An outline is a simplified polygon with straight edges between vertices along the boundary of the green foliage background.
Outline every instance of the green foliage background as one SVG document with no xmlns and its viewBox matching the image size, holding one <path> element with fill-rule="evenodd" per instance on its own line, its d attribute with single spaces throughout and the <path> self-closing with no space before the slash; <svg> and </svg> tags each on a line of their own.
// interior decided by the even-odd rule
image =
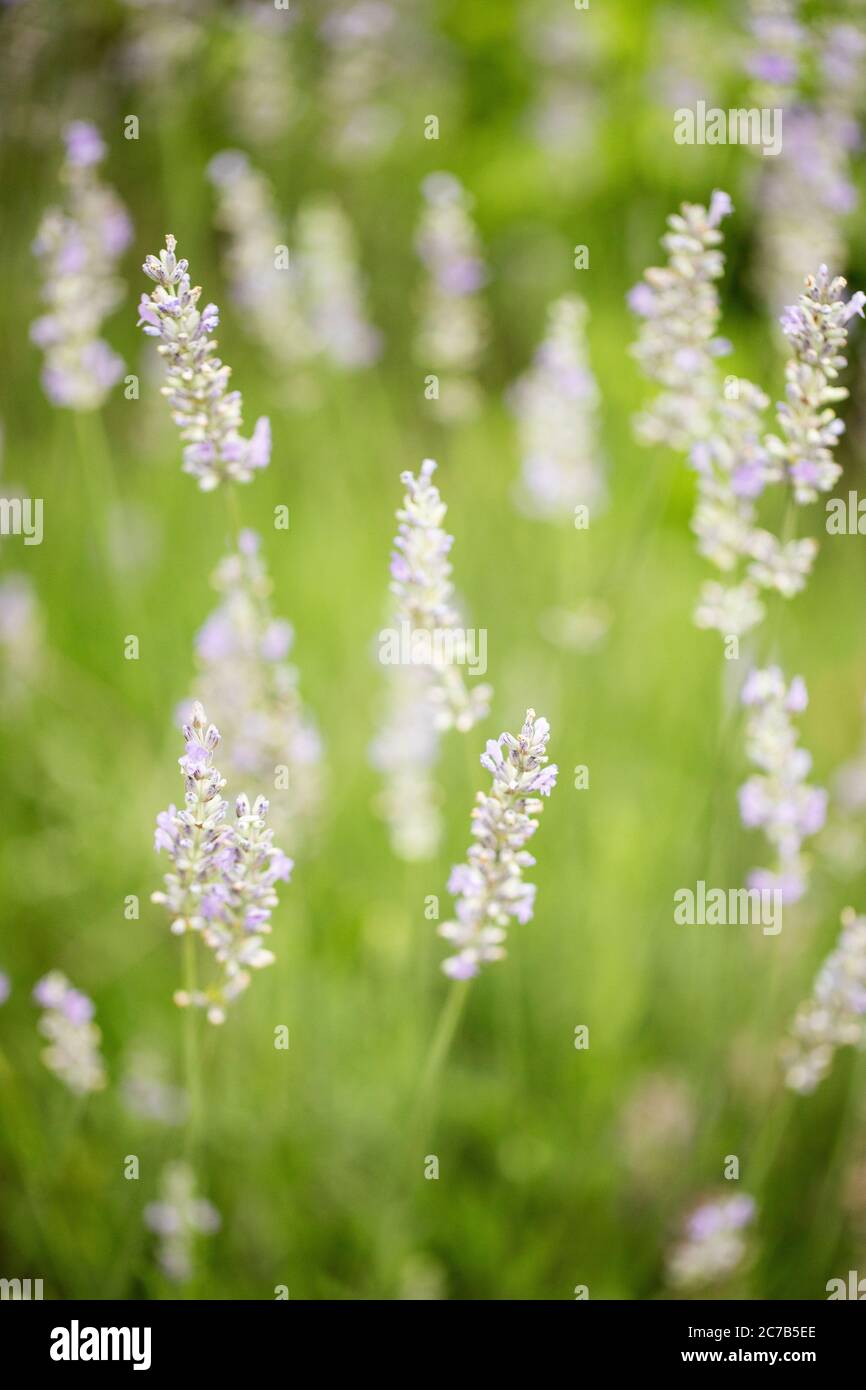
<svg viewBox="0 0 866 1390">
<path fill-rule="evenodd" d="M 272 181 L 287 224 L 305 194 L 333 190 L 353 219 L 386 356 L 374 371 L 346 376 L 319 370 L 320 406 L 302 413 L 251 342 L 228 294 L 205 168 L 214 153 L 239 141 L 231 96 L 239 6 L 201 5 L 202 45 L 169 86 L 135 86 L 116 59 L 132 10 L 112 0 L 26 1 L 0 15 L 5 37 L 2 162 L 3 480 L 45 500 L 45 544 L 2 540 L 0 573 L 26 568 L 43 604 L 50 657 L 24 704 L 0 707 L 2 931 L 0 962 L 14 988 L 0 1015 L 0 1275 L 44 1277 L 47 1297 L 171 1297 L 141 1217 L 183 1135 L 130 1117 L 115 1085 L 134 1044 L 158 1050 L 183 1082 L 182 1017 L 172 1004 L 181 951 L 149 897 L 165 868 L 152 853 L 152 818 L 179 793 L 174 707 L 191 685 L 193 636 L 214 603 L 208 577 L 233 535 L 223 492 L 203 496 L 180 470 L 178 440 L 159 395 L 151 348 L 135 328 L 141 261 L 172 230 L 207 296 L 221 304 L 220 349 L 244 395 L 246 421 L 268 412 L 275 432 L 271 469 L 238 494 L 243 522 L 264 532 L 276 611 L 293 621 L 303 692 L 325 736 L 329 786 L 325 815 L 275 918 L 276 966 L 260 975 L 223 1029 L 204 1032 L 206 1127 L 197 1161 L 199 1185 L 224 1215 L 222 1232 L 201 1244 L 192 1298 L 269 1298 L 280 1283 L 296 1298 L 570 1299 L 579 1283 L 595 1298 L 664 1298 L 664 1254 L 691 1204 L 721 1187 L 725 1155 L 739 1155 L 742 1187 L 759 1202 L 753 1264 L 717 1295 L 822 1299 L 826 1281 L 864 1260 L 864 1059 L 844 1053 L 813 1098 L 790 1099 L 781 1087 L 776 1048 L 849 903 L 866 908 L 863 867 L 846 876 L 818 849 L 810 895 L 776 939 L 747 928 L 675 928 L 671 894 L 698 879 L 738 886 L 764 846 L 738 824 L 735 791 L 745 774 L 741 721 L 726 718 L 722 644 L 690 622 L 704 567 L 689 531 L 694 479 L 678 457 L 635 445 L 629 420 L 647 391 L 627 351 L 635 330 L 623 296 L 657 254 L 665 217 L 683 197 L 705 202 L 714 186 L 732 192 L 723 298 L 734 369 L 781 393 L 780 337 L 751 289 L 756 158 L 743 148 L 676 148 L 663 83 L 671 35 L 686 36 L 709 102 L 742 105 L 746 85 L 727 52 L 743 35 L 735 5 L 549 5 L 588 35 L 570 76 L 595 114 L 589 136 L 553 152 L 535 141 L 526 119 L 539 78 L 523 37 L 529 7 L 507 0 L 417 4 L 440 43 L 392 93 L 404 126 L 381 161 L 339 164 L 328 153 L 315 14 L 293 0 L 299 119 L 268 149 L 249 152 Z M 407 868 L 390 854 L 366 751 L 381 715 L 382 681 L 372 644 L 382 620 L 399 471 L 438 458 L 459 587 L 475 624 L 487 628 L 494 709 L 482 729 L 445 739 L 441 769 L 448 829 L 438 861 Z M 422 910 L 464 852 L 483 739 L 517 727 L 528 704 L 549 717 L 560 780 L 537 835 L 536 919 L 510 933 L 508 960 L 476 980 L 445 1072 L 428 1151 L 440 1157 L 440 1181 L 423 1180 L 423 1154 L 408 1152 L 408 1114 L 445 993 L 441 946 Z M 105 331 L 143 383 L 139 402 L 115 392 L 99 421 L 49 407 L 26 326 L 39 310 L 31 242 L 43 208 L 56 200 L 61 126 L 69 118 L 95 119 L 111 147 L 104 173 L 132 210 L 136 238 L 123 266 L 129 300 Z M 522 520 L 510 501 L 520 456 L 503 390 L 530 359 L 551 297 L 574 289 L 587 297 L 612 503 L 585 533 Z M 472 424 L 446 429 L 428 412 L 410 351 L 419 271 L 411 248 L 422 176 L 444 167 L 466 182 L 489 259 L 494 330 L 483 368 L 484 412 Z M 825 537 L 820 505 L 801 519 L 824 543 L 808 590 L 771 617 L 775 655 L 811 687 L 802 733 L 822 785 L 859 744 L 866 671 L 863 541 Z M 41 1065 L 31 984 L 55 966 L 95 998 L 112 1086 L 79 1105 Z M 687 1087 L 694 1128 L 659 1154 L 627 1140 L 625 1113 L 649 1077 Z M 608 638 L 588 653 L 553 646 L 538 627 L 543 613 L 594 599 L 609 606 Z M 854 351 L 841 493 L 862 485 L 862 345 Z M 866 284 L 861 218 L 853 219 L 851 284 Z M 290 505 L 290 532 L 271 529 L 276 504 Z M 427 113 L 441 116 L 439 142 L 422 139 Z M 590 247 L 590 270 L 572 269 L 576 243 Z M 121 138 L 128 112 L 141 120 L 139 141 Z M 122 1177 L 127 1154 L 141 1157 L 140 1181 Z M 275 1025 L 290 1027 L 290 1051 L 274 1050 Z M 126 895 L 140 896 L 141 920 L 124 920 Z M 140 660 L 123 660 L 128 633 L 140 637 Z M 572 788 L 576 765 L 589 765 L 590 789 Z M 574 1050 L 576 1025 L 589 1025 L 590 1049 Z"/>
</svg>

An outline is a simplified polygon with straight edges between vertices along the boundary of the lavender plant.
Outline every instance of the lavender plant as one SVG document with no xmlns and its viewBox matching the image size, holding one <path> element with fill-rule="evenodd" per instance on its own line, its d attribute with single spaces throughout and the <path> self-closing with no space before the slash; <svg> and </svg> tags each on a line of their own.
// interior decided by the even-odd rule
<svg viewBox="0 0 866 1390">
<path fill-rule="evenodd" d="M 122 375 L 124 363 L 99 334 L 104 321 L 118 305 L 125 290 L 116 273 L 117 263 L 131 240 L 132 230 L 128 214 L 116 194 L 99 180 L 98 168 L 105 155 L 105 146 L 95 126 L 76 120 L 63 130 L 66 152 L 60 176 L 66 206 L 49 209 L 42 218 L 33 248 L 40 265 L 42 280 L 41 296 L 47 311 L 31 324 L 30 339 L 45 353 L 41 385 L 52 404 L 80 412 L 98 409 Z"/>
<path fill-rule="evenodd" d="M 393 850 L 403 859 L 428 858 L 438 843 L 441 823 L 431 771 L 437 757 L 440 733 L 452 728 L 464 733 L 488 713 L 492 690 L 485 682 L 469 689 L 458 666 L 469 656 L 468 634 L 460 627 L 448 557 L 454 538 L 442 528 L 447 509 L 432 479 L 437 463 L 424 459 L 417 479 L 409 470 L 400 475 L 407 492 L 397 515 L 399 525 L 391 560 L 390 591 L 396 601 L 392 626 L 380 632 L 380 660 L 390 665 L 386 710 L 382 726 L 370 750 L 371 761 L 385 776 L 385 785 L 378 807 L 389 826 Z"/>
<path fill-rule="evenodd" d="M 745 782 L 739 791 L 740 817 L 747 828 L 762 828 L 775 853 L 775 868 L 754 870 L 749 878 L 749 887 L 780 892 L 783 902 L 797 902 L 806 890 L 807 862 L 801 852 L 803 840 L 817 833 L 826 822 L 827 791 L 810 785 L 805 780 L 811 768 L 811 755 L 797 745 L 799 736 L 790 716 L 804 711 L 809 701 L 805 684 L 799 676 L 787 684 L 778 666 L 750 672 L 740 696 L 749 713 L 746 729 L 748 757 L 761 770 Z"/>
<path fill-rule="evenodd" d="M 179 811 L 173 804 L 158 816 L 155 843 L 157 853 L 165 849 L 174 866 L 165 876 L 165 890 L 153 894 L 151 899 L 169 912 L 173 934 L 197 933 L 214 954 L 220 976 L 205 989 L 185 989 L 174 994 L 177 1006 L 203 1008 L 210 1023 L 223 1024 L 229 1004 L 250 985 L 250 972 L 273 964 L 274 954 L 264 946 L 264 936 L 271 932 L 270 917 L 278 901 L 275 886 L 278 880 L 289 881 L 293 862 L 272 844 L 273 832 L 267 827 L 268 801 L 259 796 L 252 805 L 244 794 L 236 799 L 234 824 L 227 821 L 228 803 L 220 796 L 226 782 L 212 762 L 221 735 L 207 720 L 202 704 L 195 703 L 190 722 L 184 726 L 185 754 L 179 761 L 184 778 L 185 808 Z"/>
<path fill-rule="evenodd" d="M 549 308 L 547 332 L 530 369 L 518 380 L 511 392 L 511 401 L 517 416 L 522 456 L 522 475 L 518 495 L 522 510 L 534 518 L 549 519 L 572 516 L 578 504 L 595 508 L 604 500 L 606 489 L 596 416 L 600 394 L 588 362 L 585 334 L 588 309 L 578 296 L 563 296 Z"/>
<path fill-rule="evenodd" d="M 778 434 L 762 432 L 768 397 L 749 381 L 730 377 L 723 390 L 714 361 L 728 345 L 715 335 L 719 317 L 718 296 L 713 282 L 722 272 L 714 214 L 685 204 L 680 217 L 669 219 L 673 231 L 663 240 L 671 256 L 668 268 L 650 270 L 629 297 L 632 307 L 645 319 L 635 351 L 645 371 L 664 388 L 636 426 L 640 439 L 687 451 L 697 475 L 697 500 L 692 524 L 701 552 L 733 582 L 705 582 L 695 612 L 696 625 L 739 636 L 758 624 L 766 612 L 759 593 L 766 589 L 790 598 L 804 586 L 818 549 L 813 539 L 778 536 L 758 524 L 757 502 L 770 484 L 784 485 L 795 505 L 806 505 L 832 488 L 841 471 L 832 454 L 844 427 L 834 409 L 849 393 L 836 382 L 846 363 L 847 324 L 855 313 L 863 317 L 864 293 L 842 299 L 846 282 L 821 266 L 816 276 L 808 276 L 798 303 L 787 308 L 780 322 L 792 353 L 785 368 L 786 398 L 776 409 Z M 716 206 L 731 211 L 727 194 L 713 194 Z"/>
<path fill-rule="evenodd" d="M 843 1046 L 861 1046 L 866 1040 L 866 918 L 849 907 L 842 912 L 842 929 L 834 949 L 823 962 L 815 980 L 811 998 L 798 1009 L 782 1053 L 786 1086 L 802 1094 L 811 1094 L 829 1073 L 836 1049 Z"/>
<path fill-rule="evenodd" d="M 182 1160 L 166 1164 L 161 1177 L 161 1199 L 145 1206 L 144 1221 L 147 1228 L 159 1236 L 158 1261 L 165 1275 L 175 1283 L 186 1283 L 192 1276 L 196 1236 L 216 1234 L 222 1224 L 220 1214 L 211 1202 L 197 1196 L 195 1178 L 192 1168 Z"/>
<path fill-rule="evenodd" d="M 673 1286 L 685 1289 L 717 1283 L 729 1277 L 745 1264 L 748 1248 L 745 1231 L 754 1221 L 756 1209 L 754 1199 L 745 1194 L 723 1196 L 703 1203 L 688 1218 L 682 1238 L 669 1255 L 668 1273 Z"/>
<path fill-rule="evenodd" d="M 218 197 L 217 221 L 228 237 L 226 259 L 233 295 L 242 313 L 242 321 L 251 335 L 259 341 L 278 368 L 307 360 L 315 349 L 300 301 L 300 276 L 294 264 L 277 265 L 277 255 L 284 243 L 284 234 L 279 222 L 271 187 L 264 176 L 252 167 L 247 156 L 239 151 L 227 150 L 216 156 L 207 168 Z"/>
<path fill-rule="evenodd" d="M 176 239 L 168 234 L 164 251 L 147 257 L 142 269 L 157 285 L 150 295 L 142 294 L 138 322 L 145 334 L 159 339 L 158 353 L 166 360 L 166 384 L 162 389 L 172 408 L 172 416 L 184 441 L 183 470 L 197 478 L 202 491 L 211 491 L 225 481 L 249 482 L 258 470 L 268 466 L 271 449 L 270 423 L 267 417 L 260 417 L 249 440 L 242 437 L 242 400 L 240 392 L 227 390 L 231 371 L 215 354 L 217 344 L 210 336 L 219 323 L 219 310 L 212 302 L 199 311 L 200 287 L 191 287 L 187 260 L 175 257 Z"/>
<path fill-rule="evenodd" d="M 346 214 L 334 199 L 326 196 L 306 200 L 298 212 L 296 234 L 300 280 L 305 314 L 315 346 L 334 367 L 342 371 L 371 367 L 378 359 L 382 350 L 382 335 L 368 320 L 365 303 L 365 293 L 353 228 Z"/>
<path fill-rule="evenodd" d="M 478 236 L 470 215 L 471 201 L 457 179 L 448 173 L 428 175 L 421 186 L 425 204 L 416 239 L 417 252 L 427 273 L 421 304 L 421 320 L 416 343 L 416 357 L 420 364 L 434 373 L 442 373 L 440 408 L 445 419 L 462 418 L 475 413 L 478 403 L 478 388 L 471 375 L 479 365 L 488 335 L 487 317 L 478 294 L 488 278 Z"/>
<path fill-rule="evenodd" d="M 441 924 L 439 934 L 458 949 L 442 963 L 445 974 L 462 981 L 476 976 L 483 964 L 504 958 L 506 929 L 512 918 L 525 925 L 533 916 L 536 887 L 523 881 L 523 872 L 536 861 L 524 847 L 538 828 L 537 816 L 544 807 L 540 798 L 549 796 L 557 780 L 558 768 L 548 760 L 549 723 L 529 709 L 518 737 L 504 731 L 497 741 L 489 740 L 480 761 L 493 778 L 491 793 L 478 792 L 472 815 L 472 832 L 475 842 L 468 851 L 467 862 L 452 869 L 447 888 L 457 897 L 456 918 Z"/>
<path fill-rule="evenodd" d="M 256 792 L 271 795 L 270 824 L 283 843 L 293 846 L 314 817 L 321 800 L 321 739 L 300 697 L 298 669 L 287 660 L 295 636 L 290 623 L 273 615 L 270 602 L 272 586 L 261 552 L 261 537 L 247 528 L 239 535 L 237 550 L 223 559 L 211 579 L 222 600 L 197 634 L 198 686 L 204 702 L 215 716 L 226 740 L 228 770 L 232 778 L 243 779 Z"/>
<path fill-rule="evenodd" d="M 86 995 L 74 988 L 62 972 L 55 970 L 41 978 L 33 989 L 33 999 L 43 1010 L 38 1026 L 40 1033 L 48 1040 L 48 1045 L 42 1052 L 42 1060 L 75 1094 L 82 1095 L 104 1089 L 107 1082 L 104 1064 L 100 1051 L 101 1031 L 93 1021 L 95 1005 Z"/>
</svg>

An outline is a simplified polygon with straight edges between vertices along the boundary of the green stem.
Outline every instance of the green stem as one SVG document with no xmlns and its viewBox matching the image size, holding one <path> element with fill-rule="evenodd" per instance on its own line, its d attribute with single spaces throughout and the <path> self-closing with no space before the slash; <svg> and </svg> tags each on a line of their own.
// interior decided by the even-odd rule
<svg viewBox="0 0 866 1390">
<path fill-rule="evenodd" d="M 197 1010 L 190 1002 L 187 1006 L 184 1024 L 184 1047 L 186 1082 L 188 1103 L 185 1143 L 187 1158 L 191 1160 L 197 1148 L 201 1125 L 202 1085 Z M 184 985 L 191 999 L 197 990 L 195 943 L 193 932 L 187 931 L 184 938 Z"/>
<path fill-rule="evenodd" d="M 440 1079 L 447 1058 L 468 996 L 470 980 L 454 980 L 444 1002 L 423 1070 L 414 1108 L 414 1122 L 410 1130 L 414 1151 L 422 1147 L 435 1118 L 435 1107 Z"/>
</svg>

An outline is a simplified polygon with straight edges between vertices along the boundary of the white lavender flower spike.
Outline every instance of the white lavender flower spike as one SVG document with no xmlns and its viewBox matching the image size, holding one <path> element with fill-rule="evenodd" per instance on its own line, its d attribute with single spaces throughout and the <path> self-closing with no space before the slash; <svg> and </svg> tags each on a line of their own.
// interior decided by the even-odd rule
<svg viewBox="0 0 866 1390">
<path fill-rule="evenodd" d="M 270 824 L 285 846 L 294 849 L 297 841 L 310 825 L 321 800 L 321 739 L 300 697 L 298 669 L 287 660 L 295 636 L 290 622 L 273 615 L 270 603 L 271 584 L 261 552 L 261 538 L 247 528 L 239 535 L 237 551 L 223 558 L 211 579 L 222 600 L 195 637 L 199 671 L 198 686 L 204 703 L 218 721 L 223 735 L 227 771 L 257 792 L 271 796 Z"/>
<path fill-rule="evenodd" d="M 65 127 L 66 158 L 60 176 L 67 197 L 64 209 L 52 208 L 43 216 L 33 248 L 41 267 L 43 282 L 41 293 L 47 311 L 31 324 L 30 339 L 45 352 L 42 382 L 47 397 L 55 405 L 79 411 L 97 410 L 123 373 L 123 361 L 100 335 L 102 323 L 117 306 L 125 289 L 116 274 L 117 263 L 132 238 L 129 216 L 114 192 L 100 182 L 97 170 L 106 150 L 96 128 L 79 120 Z"/>
<path fill-rule="evenodd" d="M 44 1011 L 37 1026 L 50 1045 L 42 1051 L 42 1060 L 74 1093 L 81 1095 L 103 1089 L 106 1084 L 105 1067 L 100 1053 L 101 1031 L 93 1021 L 94 1005 L 88 997 L 73 987 L 62 972 L 55 970 L 43 977 L 33 989 L 33 999 Z"/>
<path fill-rule="evenodd" d="M 454 605 L 454 588 L 450 578 L 452 567 L 447 558 L 454 540 L 442 527 L 447 508 L 432 480 L 437 464 L 431 459 L 424 459 L 417 478 L 408 470 L 400 475 L 407 492 L 397 515 L 399 524 L 391 560 L 391 592 L 396 599 L 396 619 L 414 643 L 416 635 L 430 635 L 429 649 L 430 695 L 436 726 L 442 730 L 454 727 L 464 733 L 487 714 L 492 691 L 487 683 L 468 688 L 458 666 L 467 657 L 468 637 Z"/>
<path fill-rule="evenodd" d="M 228 237 L 226 260 L 234 299 L 242 312 L 242 321 L 248 332 L 260 342 L 277 367 L 296 364 L 309 358 L 315 349 L 300 302 L 300 278 L 295 264 L 277 267 L 275 260 L 276 249 L 285 243 L 285 233 L 279 222 L 272 190 L 266 178 L 252 166 L 246 155 L 237 150 L 226 150 L 217 155 L 207 168 L 218 197 L 217 221 Z"/>
<path fill-rule="evenodd" d="M 548 765 L 549 722 L 529 709 L 519 736 L 503 733 L 497 741 L 489 740 L 480 763 L 493 775 L 491 793 L 479 792 L 471 815 L 474 844 L 468 849 L 467 862 L 452 869 L 448 884 L 449 892 L 457 896 L 456 920 L 443 922 L 438 933 L 458 949 L 443 964 L 444 973 L 458 980 L 476 976 L 483 964 L 504 958 L 506 929 L 511 918 L 526 924 L 533 916 L 536 887 L 523 881 L 523 872 L 536 861 L 524 847 L 538 828 L 537 816 L 544 807 L 539 798 L 549 796 L 559 774 L 556 765 Z"/>
<path fill-rule="evenodd" d="M 668 1271 L 672 1284 L 682 1289 L 716 1283 L 730 1277 L 744 1264 L 748 1251 L 745 1231 L 754 1221 L 756 1209 L 754 1199 L 746 1194 L 732 1194 L 702 1203 L 689 1217 L 681 1240 L 675 1247 L 668 1258 Z"/>
<path fill-rule="evenodd" d="M 842 914 L 842 929 L 834 949 L 823 962 L 814 983 L 812 997 L 799 1007 L 791 1029 L 791 1035 L 782 1052 L 786 1085 L 800 1094 L 811 1094 L 829 1073 L 836 1048 L 843 1046 L 861 1046 L 866 1039 L 866 918 L 849 907 Z"/>
<path fill-rule="evenodd" d="M 144 1212 L 144 1222 L 147 1228 L 159 1236 L 158 1261 L 165 1275 L 175 1283 L 186 1283 L 193 1275 L 195 1241 L 197 1236 L 215 1234 L 222 1226 L 220 1214 L 210 1202 L 196 1195 L 195 1177 L 192 1169 L 186 1162 L 178 1161 L 166 1165 L 161 1178 L 161 1199 L 146 1206 Z"/>
<path fill-rule="evenodd" d="M 421 319 L 416 346 L 416 360 L 434 374 L 443 373 L 438 407 L 446 420 L 468 417 L 478 409 L 478 386 L 470 375 L 478 366 L 488 338 L 488 319 L 478 294 L 488 277 L 476 229 L 470 215 L 471 202 L 459 181 L 447 172 L 429 175 L 421 185 L 425 203 L 415 245 L 427 273 L 421 308 Z"/>
<path fill-rule="evenodd" d="M 263 946 L 263 937 L 271 932 L 270 916 L 277 903 L 276 880 L 289 881 L 293 862 L 271 843 L 273 833 L 267 826 L 268 802 L 261 796 L 252 805 L 244 794 L 236 799 L 234 823 L 227 821 L 228 804 L 221 796 L 225 781 L 213 764 L 213 754 L 221 739 L 217 729 L 208 722 L 202 705 L 195 703 L 189 725 L 184 726 L 185 755 L 179 760 L 185 783 L 185 810 L 171 806 L 157 817 L 156 851 L 166 850 L 174 866 L 165 876 L 165 890 L 153 894 L 151 900 L 167 908 L 173 934 L 199 933 L 221 969 L 218 979 L 204 990 L 176 992 L 175 1001 L 179 1006 L 205 1008 L 210 1023 L 223 1024 L 228 1005 L 249 986 L 250 972 L 272 964 L 275 956 Z"/>
<path fill-rule="evenodd" d="M 166 362 L 166 384 L 162 389 L 172 408 L 172 417 L 185 441 L 183 470 L 197 478 L 201 490 L 211 491 L 224 481 L 249 482 L 258 470 L 268 466 L 271 449 L 270 423 L 267 417 L 259 417 L 250 439 L 242 438 L 242 400 L 240 392 L 228 390 L 231 369 L 216 356 L 216 343 L 211 336 L 219 321 L 219 310 L 212 302 L 199 311 L 200 287 L 191 287 L 187 261 L 175 257 L 176 239 L 168 234 L 164 251 L 147 257 L 142 269 L 157 285 L 150 295 L 143 294 L 139 306 L 139 324 L 147 335 L 160 339 L 158 349 Z"/>
<path fill-rule="evenodd" d="M 588 362 L 585 333 L 588 309 L 578 296 L 563 296 L 549 308 L 547 332 L 531 367 L 516 383 L 509 395 L 518 420 L 522 458 L 522 475 L 518 493 L 520 508 L 533 518 L 548 519 L 573 516 L 577 504 L 595 509 L 604 499 L 606 490 L 597 420 L 599 391 Z"/>
<path fill-rule="evenodd" d="M 382 334 L 369 322 L 365 304 L 365 291 L 352 224 L 335 199 L 320 197 L 305 202 L 298 214 L 296 230 L 302 301 L 315 348 L 338 370 L 355 370 L 371 367 L 382 354 Z"/>
<path fill-rule="evenodd" d="M 721 221 L 733 211 L 729 194 L 716 190 L 708 207 L 686 203 L 668 219 L 668 230 L 661 242 L 668 255 L 668 265 L 647 269 L 644 279 L 628 294 L 629 307 L 643 319 L 639 337 L 632 350 L 646 375 L 661 385 L 663 391 L 635 422 L 637 437 L 646 444 L 665 444 L 682 451 L 711 434 L 718 393 L 716 359 L 730 351 L 730 343 L 717 335 L 720 312 L 716 283 L 723 273 Z"/>
<path fill-rule="evenodd" d="M 762 828 L 776 855 L 775 868 L 754 870 L 749 878 L 749 888 L 780 892 L 784 903 L 799 901 L 806 889 L 807 865 L 801 851 L 802 841 L 822 829 L 826 816 L 827 791 L 810 785 L 805 780 L 811 768 L 811 755 L 797 745 L 799 736 L 790 715 L 802 713 L 809 701 L 805 684 L 799 676 L 787 684 L 778 666 L 750 672 L 740 698 L 750 712 L 746 728 L 748 757 L 761 770 L 740 787 L 739 800 L 742 823 L 748 828 Z"/>
</svg>

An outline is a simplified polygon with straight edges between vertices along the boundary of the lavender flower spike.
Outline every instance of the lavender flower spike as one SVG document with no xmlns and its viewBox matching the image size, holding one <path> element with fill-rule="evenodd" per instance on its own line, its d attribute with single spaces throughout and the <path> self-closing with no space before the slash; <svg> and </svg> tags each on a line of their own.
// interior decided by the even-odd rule
<svg viewBox="0 0 866 1390">
<path fill-rule="evenodd" d="M 167 360 L 166 385 L 161 389 L 172 407 L 172 416 L 185 443 L 183 470 L 197 477 L 201 490 L 211 491 L 224 481 L 250 482 L 256 471 L 269 465 L 271 447 L 270 423 L 267 417 L 259 417 L 250 439 L 242 438 L 242 400 L 240 392 L 227 390 L 231 371 L 214 353 L 217 345 L 210 335 L 219 323 L 219 311 L 214 303 L 198 309 L 201 287 L 191 287 L 187 260 L 175 258 L 176 238 L 166 235 L 166 248 L 157 256 L 149 255 L 142 266 L 146 275 L 157 283 L 155 291 L 141 297 L 138 322 L 146 334 L 160 339 L 158 351 Z"/>
<path fill-rule="evenodd" d="M 124 362 L 99 335 L 102 323 L 121 301 L 124 288 L 116 274 L 116 264 L 132 238 L 131 224 L 126 210 L 114 192 L 100 182 L 97 169 L 106 151 L 96 127 L 76 120 L 64 129 L 66 156 L 60 176 L 66 195 L 64 208 L 49 208 L 41 222 L 33 248 L 43 273 L 42 297 L 47 311 L 31 324 L 30 339 L 45 352 L 41 383 L 52 404 L 79 411 L 97 410 L 123 373 Z"/>
<path fill-rule="evenodd" d="M 751 711 L 747 726 L 747 753 L 760 770 L 739 789 L 740 817 L 747 828 L 761 827 L 778 857 L 775 870 L 757 869 L 749 877 L 749 888 L 781 892 L 783 902 L 797 902 L 806 889 L 806 863 L 800 851 L 803 839 L 818 832 L 826 821 L 827 791 L 808 785 L 805 780 L 811 768 L 811 755 L 798 746 L 798 734 L 789 716 L 804 711 L 808 702 L 806 685 L 798 676 L 788 686 L 778 666 L 750 672 L 740 698 Z"/>
<path fill-rule="evenodd" d="M 75 1093 L 80 1095 L 103 1089 L 106 1084 L 106 1073 L 100 1052 L 101 1032 L 93 1021 L 94 1005 L 88 997 L 73 987 L 64 974 L 56 970 L 50 972 L 37 983 L 33 991 L 33 999 L 44 1011 L 39 1022 L 39 1030 L 49 1043 L 42 1053 L 42 1061 Z"/>
<path fill-rule="evenodd" d="M 672 1284 L 684 1288 L 712 1284 L 728 1278 L 741 1267 L 748 1253 L 748 1246 L 744 1231 L 754 1221 L 756 1210 L 754 1199 L 746 1194 L 733 1194 L 706 1201 L 694 1210 L 687 1221 L 682 1239 L 668 1257 L 668 1271 Z"/>
<path fill-rule="evenodd" d="M 548 796 L 556 782 L 558 768 L 548 762 L 549 723 L 530 708 L 518 738 L 504 732 L 497 741 L 489 740 L 480 762 L 494 777 L 490 794 L 479 792 L 472 813 L 472 832 L 475 842 L 468 851 L 467 862 L 452 869 L 448 885 L 449 891 L 458 897 L 455 921 L 444 922 L 438 933 L 457 947 L 457 953 L 443 962 L 443 971 L 454 979 L 468 979 L 478 974 L 482 964 L 504 958 L 505 930 L 511 917 L 524 924 L 532 919 L 536 886 L 523 882 L 523 871 L 536 861 L 524 848 L 539 826 L 536 817 L 543 808 L 540 798 Z"/>
<path fill-rule="evenodd" d="M 270 916 L 278 901 L 275 889 L 277 879 L 289 880 L 293 862 L 272 845 L 272 831 L 267 828 L 268 802 L 260 796 L 251 807 L 247 796 L 237 797 L 234 825 L 226 820 L 227 802 L 220 796 L 225 782 L 212 762 L 220 737 L 199 703 L 194 704 L 190 723 L 184 727 L 186 754 L 179 760 L 185 781 L 185 811 L 171 806 L 157 818 L 155 848 L 167 851 L 175 867 L 165 877 L 165 890 L 152 894 L 152 901 L 165 907 L 172 919 L 171 929 L 174 934 L 197 932 L 214 953 L 222 975 L 204 991 L 176 993 L 175 1002 L 181 1007 L 203 1007 L 211 1024 L 224 1023 L 228 1004 L 249 986 L 251 970 L 272 965 L 275 956 L 263 946 L 263 936 L 271 931 Z"/>
<path fill-rule="evenodd" d="M 642 282 L 633 288 L 628 298 L 630 308 L 644 320 L 633 353 L 647 376 L 662 386 L 662 392 L 634 424 L 640 442 L 652 444 L 665 443 L 680 451 L 711 434 L 718 390 L 715 359 L 730 351 L 730 343 L 717 335 L 720 311 L 716 282 L 723 272 L 721 220 L 733 211 L 729 194 L 716 190 L 707 209 L 700 205 L 684 203 L 679 213 L 671 215 L 661 244 L 668 253 L 668 265 L 648 269 Z"/>
<path fill-rule="evenodd" d="M 397 620 L 406 627 L 413 645 L 425 650 L 420 638 L 429 637 L 430 698 L 434 706 L 436 727 L 443 729 L 454 727 L 464 733 L 487 714 L 492 689 L 484 683 L 469 691 L 457 666 L 467 659 L 468 633 L 459 626 L 448 556 L 454 538 L 441 527 L 447 510 L 432 479 L 437 464 L 431 459 L 424 459 L 417 479 L 409 470 L 400 475 L 406 490 L 403 506 L 397 513 L 398 529 L 391 561 L 391 591 L 397 601 Z"/>
<path fill-rule="evenodd" d="M 842 914 L 842 930 L 834 949 L 822 964 L 814 984 L 812 997 L 798 1009 L 791 1031 L 791 1037 L 781 1053 L 786 1070 L 785 1081 L 789 1088 L 802 1094 L 812 1093 L 829 1072 L 835 1051 L 840 1046 L 861 1045 L 866 1038 L 866 916 L 858 915 L 850 906 Z"/>
<path fill-rule="evenodd" d="M 196 1195 L 195 1176 L 187 1162 L 177 1161 L 166 1165 L 161 1176 L 161 1200 L 147 1204 L 144 1211 L 144 1222 L 147 1228 L 159 1236 L 158 1261 L 165 1275 L 175 1283 L 185 1283 L 193 1276 L 195 1236 L 216 1234 L 222 1224 L 219 1212 L 209 1201 Z"/>
</svg>

